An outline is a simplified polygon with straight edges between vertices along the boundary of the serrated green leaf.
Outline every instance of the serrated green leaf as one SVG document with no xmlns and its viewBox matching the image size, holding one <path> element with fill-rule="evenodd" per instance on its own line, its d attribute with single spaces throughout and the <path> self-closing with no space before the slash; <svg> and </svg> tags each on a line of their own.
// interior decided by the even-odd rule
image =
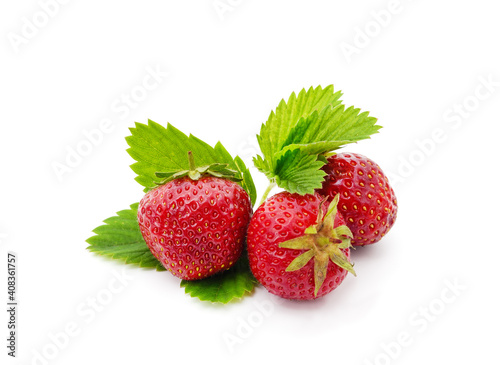
<svg viewBox="0 0 500 365">
<path fill-rule="evenodd" d="M 250 195 L 251 201 L 252 206 L 254 206 L 256 201 L 257 196 L 257 192 L 249 169 L 245 165 L 242 159 L 238 155 L 234 160 L 238 170 L 242 175 L 243 180 L 240 183 L 245 190 Z"/>
<path fill-rule="evenodd" d="M 271 166 L 269 166 L 268 161 L 263 160 L 261 156 L 257 155 L 258 156 L 253 157 L 254 166 L 261 172 L 265 174 L 269 179 L 273 179 L 275 175 Z"/>
<path fill-rule="evenodd" d="M 316 111 L 323 110 L 327 105 L 332 107 L 341 103 L 340 98 L 343 94 L 339 91 L 334 93 L 333 84 L 323 89 L 321 86 L 315 88 L 311 87 L 307 90 L 303 89 L 298 94 L 292 93 L 287 102 L 283 99 L 279 104 L 275 112 L 271 112 L 267 122 L 263 124 L 259 135 L 257 136 L 260 148 L 266 160 L 272 160 L 275 153 L 281 149 L 291 130 L 296 124 L 301 117 L 305 117 Z"/>
<path fill-rule="evenodd" d="M 166 270 L 161 263 L 155 258 L 147 246 L 141 234 L 137 220 L 137 215 L 138 203 L 130 205 L 130 209 L 117 212 L 117 215 L 104 220 L 105 224 L 100 226 L 92 231 L 96 234 L 85 241 L 89 243 L 88 250 L 97 254 L 121 261 L 125 263 L 145 268 L 153 268 L 160 272 Z"/>
<path fill-rule="evenodd" d="M 266 124 L 262 125 L 260 133 L 257 137 L 263 157 L 258 154 L 254 159 L 254 164 L 258 170 L 265 174 L 271 182 L 292 193 L 296 192 L 300 194 L 312 193 L 314 189 L 320 187 L 324 174 L 316 172 L 325 164 L 325 159 L 322 154 L 338 149 L 347 144 L 368 138 L 382 127 L 376 125 L 376 118 L 370 117 L 367 112 L 361 113 L 359 109 L 353 107 L 345 108 L 339 99 L 342 93 L 333 91 L 333 85 L 323 88 L 311 88 L 306 92 L 304 88 L 297 97 L 293 92 L 287 103 L 281 101 L 275 112 L 272 112 Z"/>
<path fill-rule="evenodd" d="M 322 153 L 337 149 L 344 145 L 368 138 L 373 134 L 377 132 L 381 127 L 375 124 L 377 119 L 368 116 L 368 112 L 360 113 L 360 109 L 350 107 L 346 109 L 343 105 L 339 105 L 333 108 L 326 108 L 319 112 L 315 112 L 305 118 L 301 118 L 292 130 L 283 145 L 283 149 L 295 145 L 299 146 L 303 151 L 311 153 Z"/>
<path fill-rule="evenodd" d="M 232 268 L 222 273 L 217 274 L 202 280 L 191 281 L 183 280 L 180 286 L 185 288 L 185 292 L 193 297 L 196 297 L 203 301 L 209 301 L 215 303 L 221 303 L 226 304 L 232 300 L 241 298 L 245 295 L 252 292 L 257 283 L 250 270 L 247 257 L 244 253 L 242 256 L 235 264 Z"/>
<path fill-rule="evenodd" d="M 315 189 L 320 189 L 326 173 L 320 169 L 324 165 L 323 161 L 318 160 L 316 155 L 312 155 L 304 153 L 299 150 L 288 151 L 277 161 L 274 178 L 278 186 L 292 193 L 297 193 L 302 195 L 307 194 L 313 194 Z"/>
<path fill-rule="evenodd" d="M 287 152 L 293 150 L 298 149 L 305 153 L 310 154 L 318 155 L 323 153 L 327 151 L 332 151 L 338 149 L 347 144 L 352 143 L 352 141 L 321 141 L 317 142 L 298 144 L 291 144 L 286 146 L 280 151 L 275 155 L 275 160 L 279 160 Z"/>
<path fill-rule="evenodd" d="M 131 135 L 125 138 L 130 147 L 127 151 L 133 159 L 138 161 L 130 166 L 137 175 L 136 181 L 148 191 L 156 186 L 157 177 L 156 173 L 168 173 L 189 170 L 189 163 L 187 157 L 188 150 L 192 152 L 196 165 L 201 166 L 210 165 L 216 163 L 227 164 L 227 168 L 237 171 L 236 179 L 243 179 L 239 183 L 247 192 L 254 204 L 256 197 L 255 187 L 250 173 L 242 160 L 238 157 L 234 159 L 219 141 L 214 148 L 193 135 L 186 135 L 169 123 L 166 128 L 149 119 L 148 124 L 136 123 L 134 128 L 130 128 Z"/>
</svg>

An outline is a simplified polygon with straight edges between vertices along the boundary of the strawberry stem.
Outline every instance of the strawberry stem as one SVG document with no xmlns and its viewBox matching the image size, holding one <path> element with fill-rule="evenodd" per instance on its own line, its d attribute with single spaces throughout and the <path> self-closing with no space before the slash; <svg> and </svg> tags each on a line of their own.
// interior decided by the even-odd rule
<svg viewBox="0 0 500 365">
<path fill-rule="evenodd" d="M 267 198 L 272 189 L 277 186 L 275 182 L 271 182 L 266 189 L 260 201 L 259 206 L 263 204 Z"/>
<path fill-rule="evenodd" d="M 192 151 L 188 151 L 188 155 L 189 167 L 190 171 L 192 171 L 196 170 L 196 166 L 194 161 L 194 157 L 193 156 Z"/>
<path fill-rule="evenodd" d="M 346 255 L 342 250 L 349 249 L 352 233 L 346 225 L 334 227 L 335 217 L 338 214 L 337 207 L 339 196 L 338 193 L 328 208 L 325 216 L 323 208 L 323 204 L 326 200 L 321 200 L 318 210 L 319 210 L 316 223 L 305 229 L 304 235 L 279 243 L 279 248 L 286 248 L 296 250 L 307 250 L 292 261 L 286 269 L 287 272 L 299 270 L 307 264 L 310 260 L 314 258 L 314 279 L 315 285 L 314 296 L 316 297 L 323 284 L 326 277 L 329 262 L 331 261 L 339 267 L 346 270 L 356 276 L 353 266 L 350 262 Z"/>
</svg>

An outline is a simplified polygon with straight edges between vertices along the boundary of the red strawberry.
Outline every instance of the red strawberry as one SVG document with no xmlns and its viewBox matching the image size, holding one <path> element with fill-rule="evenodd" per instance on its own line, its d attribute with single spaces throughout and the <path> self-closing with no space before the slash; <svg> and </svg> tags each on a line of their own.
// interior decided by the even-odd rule
<svg viewBox="0 0 500 365">
<path fill-rule="evenodd" d="M 314 299 L 329 293 L 342 282 L 348 271 L 354 272 L 349 261 L 350 232 L 336 207 L 337 199 L 328 206 L 325 198 L 317 194 L 303 196 L 286 192 L 281 192 L 266 200 L 254 214 L 249 225 L 247 240 L 250 267 L 256 279 L 272 293 L 287 299 Z"/>
<path fill-rule="evenodd" d="M 245 234 L 252 212 L 252 208 L 249 196 L 239 185 L 226 179 L 212 176 L 202 176 L 198 170 L 210 173 L 206 167 L 196 170 L 192 168 L 188 176 L 177 178 L 148 192 L 140 202 L 138 212 L 138 219 L 141 232 L 150 250 L 166 269 L 176 276 L 186 280 L 200 279 L 228 269 L 237 261 L 242 252 Z M 221 169 L 217 164 L 216 173 L 220 175 Z M 182 176 L 182 172 L 175 175 Z"/>
<path fill-rule="evenodd" d="M 389 183 L 387 178 L 377 164 L 368 158 L 359 154 L 351 153 L 341 153 L 330 157 L 327 164 L 322 169 L 327 173 L 322 188 L 317 191 L 331 199 L 340 193 L 339 210 L 343 215 L 347 224 L 354 236 L 352 242 L 353 246 L 362 246 L 378 242 L 390 229 L 394 223 L 397 215 L 397 201 L 393 190 Z"/>
</svg>

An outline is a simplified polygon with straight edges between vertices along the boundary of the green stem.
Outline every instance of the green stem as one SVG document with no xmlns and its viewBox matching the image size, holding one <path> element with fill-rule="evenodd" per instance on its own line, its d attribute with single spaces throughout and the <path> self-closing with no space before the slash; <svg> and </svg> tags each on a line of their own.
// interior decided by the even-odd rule
<svg viewBox="0 0 500 365">
<path fill-rule="evenodd" d="M 259 206 L 262 205 L 267 198 L 267 197 L 273 188 L 276 187 L 276 183 L 274 182 L 270 182 L 270 183 L 265 191 L 263 196 L 260 201 Z"/>
<path fill-rule="evenodd" d="M 190 171 L 192 171 L 196 170 L 196 166 L 195 164 L 193 155 L 191 151 L 188 151 L 188 155 L 189 167 Z"/>
</svg>

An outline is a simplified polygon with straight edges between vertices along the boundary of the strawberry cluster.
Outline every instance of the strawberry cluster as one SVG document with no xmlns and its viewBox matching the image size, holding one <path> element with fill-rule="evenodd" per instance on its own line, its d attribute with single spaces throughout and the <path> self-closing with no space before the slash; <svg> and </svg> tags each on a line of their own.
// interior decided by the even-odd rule
<svg viewBox="0 0 500 365">
<path fill-rule="evenodd" d="M 393 226 L 397 215 L 397 202 L 394 192 L 381 168 L 373 160 L 355 153 L 335 152 L 346 145 L 367 139 L 381 128 L 376 119 L 354 107 L 345 107 L 340 99 L 342 94 L 331 85 L 325 88 L 318 87 L 291 94 L 287 101 L 282 100 L 262 126 L 257 137 L 261 153 L 253 158 L 254 166 L 269 179 L 269 185 L 254 212 L 257 193 L 250 171 L 239 156 L 233 158 L 219 141 L 214 147 L 191 135 L 186 135 L 168 123 L 166 128 L 150 120 L 147 125 L 137 123 L 126 140 L 130 147 L 127 151 L 136 162 L 130 166 L 146 193 L 140 203 L 131 205 L 129 210 L 119 212 L 94 231 L 97 235 L 88 239 L 91 251 L 131 264 L 164 270 L 182 279 L 181 286 L 190 294 L 203 300 L 225 303 L 251 292 L 258 281 L 271 293 L 287 299 L 308 300 L 322 297 L 337 288 L 349 273 L 356 275 L 351 260 L 351 247 L 371 245 L 381 240 Z M 271 191 L 277 187 L 283 191 L 269 197 Z"/>
<path fill-rule="evenodd" d="M 200 280 L 231 268 L 242 254 L 246 237 L 249 266 L 255 278 L 270 292 L 284 298 L 303 300 L 321 297 L 338 287 L 349 272 L 355 274 L 350 258 L 350 247 L 369 245 L 379 241 L 391 228 L 397 216 L 397 201 L 387 178 L 377 164 L 368 158 L 354 153 L 331 153 L 345 144 L 367 138 L 378 130 L 374 119 L 354 108 L 345 109 L 338 99 L 339 94 L 327 89 L 316 88 L 292 97 L 286 104 L 281 104 L 262 128 L 258 138 L 263 155 L 255 158 L 255 166 L 269 177 L 270 186 L 265 195 L 276 185 L 285 190 L 262 201 L 253 214 L 250 196 L 238 183 L 237 174 L 226 165 L 217 164 L 198 167 L 194 164 L 193 154 L 189 152 L 189 170 L 166 173 L 157 172 L 155 176 L 165 178 L 159 186 L 149 191 L 139 204 L 138 219 L 141 233 L 153 255 L 174 275 L 186 280 Z M 302 114 L 293 114 L 303 103 L 310 104 Z M 318 125 L 331 132 L 327 134 L 318 131 Z"/>
</svg>

